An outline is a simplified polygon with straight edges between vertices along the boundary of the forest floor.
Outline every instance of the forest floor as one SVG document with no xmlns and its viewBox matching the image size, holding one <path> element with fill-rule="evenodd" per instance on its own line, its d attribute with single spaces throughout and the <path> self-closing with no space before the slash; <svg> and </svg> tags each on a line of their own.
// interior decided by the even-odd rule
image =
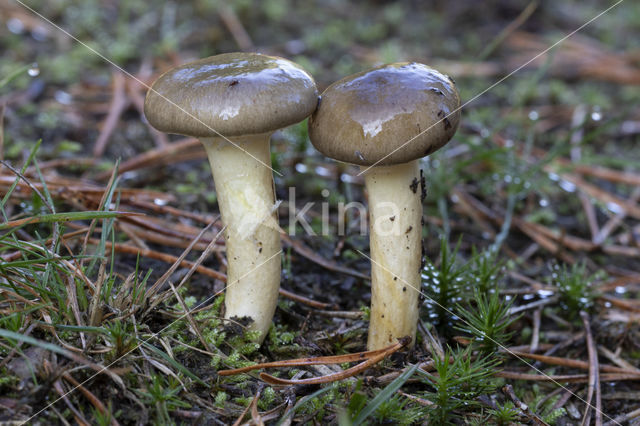
<svg viewBox="0 0 640 426">
<path fill-rule="evenodd" d="M 292 0 L 184 2 L 96 0 L 0 1 L 0 240 L 0 424 L 363 424 L 640 424 L 640 397 L 640 2 L 557 1 L 428 2 L 347 1 L 307 2 Z M 359 169 L 324 158 L 309 143 L 306 121 L 272 135 L 272 156 L 281 227 L 290 231 L 290 213 L 314 203 L 304 214 L 315 236 L 298 224 L 283 238 L 282 292 L 273 326 L 261 347 L 243 335 L 244 324 L 222 320 L 226 262 L 213 181 L 204 150 L 198 140 L 156 132 L 142 116 L 146 88 L 160 73 L 190 60 L 240 49 L 284 56 L 302 65 L 316 78 L 320 91 L 342 77 L 382 63 L 413 61 L 425 63 L 455 78 L 463 104 L 461 124 L 451 143 L 421 162 L 427 181 L 423 234 L 425 254 L 421 314 L 416 345 L 410 351 L 391 345 L 382 361 L 356 367 L 351 354 L 366 350 L 370 296 L 369 237 L 358 232 L 365 217 L 348 210 L 346 234 L 339 235 L 339 203 L 367 201 Z M 280 360 L 279 367 L 221 376 L 219 371 Z M 291 359 L 334 356 L 331 363 L 301 366 Z M 272 377 L 299 381 L 316 377 L 315 383 L 276 384 Z M 322 233 L 322 216 L 329 211 L 329 233 Z"/>
</svg>

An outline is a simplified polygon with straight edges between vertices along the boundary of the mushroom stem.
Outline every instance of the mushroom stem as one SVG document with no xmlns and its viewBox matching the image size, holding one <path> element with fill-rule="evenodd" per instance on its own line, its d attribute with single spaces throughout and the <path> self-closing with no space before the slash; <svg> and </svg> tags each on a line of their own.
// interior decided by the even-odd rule
<svg viewBox="0 0 640 426">
<path fill-rule="evenodd" d="M 281 274 L 281 259 L 278 254 L 281 248 L 272 171 L 267 165 L 271 164 L 270 153 L 270 133 L 244 136 L 230 138 L 236 146 L 219 137 L 201 138 L 211 165 L 222 222 L 225 226 L 226 253 L 228 262 L 225 304 L 225 318 L 238 318 L 249 317 L 253 320 L 248 329 L 260 332 L 257 342 L 262 343 L 268 331 L 276 308 Z"/>
<path fill-rule="evenodd" d="M 370 224 L 370 247 L 372 262 L 372 289 L 370 322 L 368 340 L 368 350 L 382 349 L 403 336 L 411 336 L 411 346 L 415 339 L 419 307 L 422 228 L 421 224 L 422 214 L 421 191 L 418 159 L 410 162 L 389 166 L 380 166 L 369 169 L 365 176 L 365 182 L 368 193 Z"/>
</svg>

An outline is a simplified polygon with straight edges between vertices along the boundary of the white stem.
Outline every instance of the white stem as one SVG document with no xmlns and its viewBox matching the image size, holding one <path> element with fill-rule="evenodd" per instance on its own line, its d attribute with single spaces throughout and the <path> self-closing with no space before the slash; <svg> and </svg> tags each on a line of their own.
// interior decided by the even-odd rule
<svg viewBox="0 0 640 426">
<path fill-rule="evenodd" d="M 263 341 L 271 324 L 277 303 L 281 272 L 280 239 L 273 178 L 271 168 L 269 134 L 262 134 L 231 138 L 236 146 L 220 138 L 203 138 L 202 142 L 207 152 L 212 170 L 220 212 L 225 226 L 226 252 L 228 264 L 225 303 L 225 318 L 249 317 L 254 321 L 248 326 L 252 330 L 259 331 L 258 343 Z"/>
<path fill-rule="evenodd" d="M 370 249 L 372 261 L 372 285 L 371 308 L 368 342 L 368 350 L 377 350 L 394 343 L 401 337 L 409 335 L 414 343 L 418 317 L 421 274 L 422 210 L 419 165 L 417 160 L 409 163 L 371 168 L 364 177 L 368 194 L 370 222 Z"/>
</svg>

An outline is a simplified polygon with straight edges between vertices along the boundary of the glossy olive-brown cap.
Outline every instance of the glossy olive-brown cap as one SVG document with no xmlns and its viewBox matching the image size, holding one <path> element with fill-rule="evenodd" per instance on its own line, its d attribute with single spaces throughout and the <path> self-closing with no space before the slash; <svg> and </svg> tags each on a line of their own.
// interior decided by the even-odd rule
<svg viewBox="0 0 640 426">
<path fill-rule="evenodd" d="M 449 77 L 425 65 L 417 63 L 397 63 L 382 66 L 344 78 L 328 87 L 321 95 L 321 101 L 309 121 L 309 136 L 314 146 L 325 155 L 336 160 L 361 165 L 388 165 L 404 163 L 426 156 L 445 145 L 454 135 L 460 120 L 460 99 L 454 83 Z"/>
<path fill-rule="evenodd" d="M 282 58 L 253 53 L 228 53 L 202 59 L 176 67 L 163 74 L 154 82 L 145 99 L 145 115 L 152 126 L 161 131 L 199 137 L 217 136 L 218 132 L 225 136 L 234 136 L 266 133 L 299 122 L 311 114 L 317 105 L 318 94 L 314 79 L 297 64 Z"/>
</svg>

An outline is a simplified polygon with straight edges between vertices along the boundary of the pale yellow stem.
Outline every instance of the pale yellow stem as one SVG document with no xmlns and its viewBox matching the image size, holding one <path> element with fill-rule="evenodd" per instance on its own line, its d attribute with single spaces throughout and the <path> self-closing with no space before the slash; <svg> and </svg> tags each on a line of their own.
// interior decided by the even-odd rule
<svg viewBox="0 0 640 426">
<path fill-rule="evenodd" d="M 372 261 L 372 282 L 371 311 L 367 348 L 371 350 L 381 349 L 395 342 L 398 338 L 409 336 L 414 343 L 418 318 L 421 275 L 422 207 L 419 165 L 417 161 L 391 166 L 373 167 L 366 172 L 365 181 L 368 194 L 370 222 L 370 249 Z"/>
<path fill-rule="evenodd" d="M 253 320 L 248 328 L 259 331 L 258 343 L 263 341 L 271 324 L 277 303 L 281 271 L 281 248 L 272 170 L 265 165 L 270 165 L 270 134 L 264 134 L 230 138 L 237 146 L 221 138 L 202 138 L 211 165 L 222 222 L 225 226 L 226 253 L 228 263 L 225 302 L 225 318 L 238 318 L 249 317 Z"/>
</svg>

